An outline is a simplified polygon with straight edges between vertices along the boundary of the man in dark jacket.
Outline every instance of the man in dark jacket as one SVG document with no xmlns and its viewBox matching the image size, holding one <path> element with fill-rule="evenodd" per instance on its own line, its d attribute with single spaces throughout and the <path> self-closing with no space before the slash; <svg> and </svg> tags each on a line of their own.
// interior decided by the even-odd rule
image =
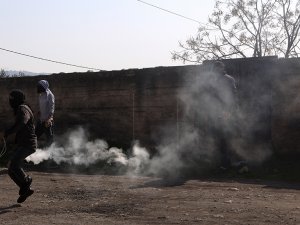
<svg viewBox="0 0 300 225">
<path fill-rule="evenodd" d="M 219 156 L 216 162 L 221 168 L 226 169 L 231 166 L 231 155 L 232 151 L 231 146 L 232 140 L 235 134 L 235 115 L 237 107 L 236 84 L 234 78 L 226 73 L 224 64 L 220 61 L 210 62 L 208 63 L 203 77 L 201 78 L 199 96 L 199 126 L 202 132 L 206 134 L 208 138 L 214 141 L 214 145 L 216 152 Z"/>
<path fill-rule="evenodd" d="M 216 83 L 218 87 L 217 91 L 220 95 L 221 103 L 222 101 L 221 107 L 220 114 L 216 121 L 218 123 L 215 127 L 216 143 L 218 148 L 221 155 L 221 167 L 226 169 L 232 166 L 231 158 L 232 152 L 231 142 L 235 134 L 235 115 L 237 108 L 237 92 L 236 83 L 233 77 L 227 74 L 225 69 L 225 65 L 220 61 L 216 61 L 213 66 L 213 71 L 216 75 L 218 77 Z"/>
<path fill-rule="evenodd" d="M 19 193 L 19 197 L 17 200 L 18 204 L 24 202 L 34 191 L 30 187 L 32 182 L 32 178 L 26 174 L 22 168 L 22 164 L 25 158 L 34 153 L 37 147 L 37 139 L 35 133 L 34 119 L 32 111 L 29 106 L 25 102 L 25 96 L 23 92 L 19 90 L 12 90 L 9 96 L 9 102 L 14 112 L 15 118 L 15 122 L 13 126 L 5 131 L 4 138 L 6 138 L 11 134 L 15 133 L 16 143 L 17 146 L 8 164 L 8 173 L 10 177 L 17 185 L 20 188 Z"/>
<path fill-rule="evenodd" d="M 218 107 L 219 114 L 215 119 L 215 124 L 212 124 L 212 128 L 215 135 L 216 144 L 220 154 L 221 154 L 221 168 L 227 168 L 231 167 L 231 160 L 232 150 L 231 143 L 234 136 L 235 130 L 235 115 L 237 107 L 237 91 L 235 79 L 231 76 L 226 73 L 225 66 L 221 61 L 216 61 L 213 65 L 212 72 L 216 77 L 214 90 L 216 95 L 218 95 L 219 103 L 219 109 Z"/>
</svg>

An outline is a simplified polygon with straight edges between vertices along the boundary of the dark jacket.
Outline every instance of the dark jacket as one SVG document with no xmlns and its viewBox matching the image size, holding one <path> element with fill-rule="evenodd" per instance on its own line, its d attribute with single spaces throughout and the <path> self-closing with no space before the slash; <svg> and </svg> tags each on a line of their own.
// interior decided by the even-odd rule
<svg viewBox="0 0 300 225">
<path fill-rule="evenodd" d="M 18 108 L 16 112 L 15 119 L 15 123 L 10 129 L 6 130 L 5 135 L 7 136 L 13 133 L 16 133 L 16 144 L 20 147 L 25 147 L 34 150 L 37 148 L 37 139 L 35 134 L 34 117 L 32 112 L 29 106 L 23 104 L 18 107 Z"/>
<path fill-rule="evenodd" d="M 205 77 L 200 78 L 199 91 L 197 96 L 198 100 L 197 108 L 199 127 L 213 127 L 216 129 L 223 129 L 224 127 L 228 127 L 235 117 L 235 113 L 237 109 L 237 91 L 235 81 L 233 77 L 229 75 L 225 74 L 207 73 Z"/>
</svg>

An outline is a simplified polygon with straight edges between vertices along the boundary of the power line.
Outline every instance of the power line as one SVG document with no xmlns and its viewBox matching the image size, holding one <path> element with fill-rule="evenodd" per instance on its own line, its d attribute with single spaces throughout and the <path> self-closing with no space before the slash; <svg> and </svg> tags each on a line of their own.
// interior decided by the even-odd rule
<svg viewBox="0 0 300 225">
<path fill-rule="evenodd" d="M 172 11 L 168 10 L 152 4 L 146 2 L 141 0 L 136 0 L 138 1 L 149 6 L 153 7 L 166 12 L 172 14 L 183 18 L 197 23 L 200 24 L 207 26 L 207 24 L 205 24 L 199 21 L 183 15 Z"/>
<path fill-rule="evenodd" d="M 61 64 L 65 65 L 70 66 L 81 68 L 94 70 L 98 70 L 101 71 L 101 69 L 94 68 L 78 65 L 67 63 L 59 61 L 57 61 L 53 60 L 40 57 L 30 55 L 18 52 L 3 48 L 0 48 L 0 50 L 6 51 L 12 53 L 28 57 L 41 60 L 50 62 L 54 63 Z"/>
<path fill-rule="evenodd" d="M 197 23 L 204 26 L 205 26 L 207 30 L 208 29 L 207 27 L 211 27 L 214 30 L 221 29 L 217 27 L 209 24 L 206 24 L 197 20 L 193 19 L 178 13 L 168 10 L 152 4 L 146 2 L 141 0 L 136 0 L 142 3 L 155 8 L 166 12 L 183 18 Z M 230 32 L 224 29 L 224 31 L 228 32 L 229 34 Z M 234 35 L 238 33 L 239 32 L 236 32 L 232 34 L 234 34 Z"/>
</svg>

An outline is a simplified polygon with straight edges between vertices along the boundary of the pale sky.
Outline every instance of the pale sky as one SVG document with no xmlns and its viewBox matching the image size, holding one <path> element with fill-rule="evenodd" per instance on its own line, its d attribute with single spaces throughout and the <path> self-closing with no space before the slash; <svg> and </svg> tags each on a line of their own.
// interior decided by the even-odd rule
<svg viewBox="0 0 300 225">
<path fill-rule="evenodd" d="M 0 0 L 0 19 L 1 34 L 0 39 L 0 48 L 3 48 L 35 56 L 68 63 L 106 70 L 117 70 L 133 68 L 145 68 L 149 67 L 182 65 L 182 62 L 174 62 L 171 58 L 171 51 L 179 50 L 178 41 L 184 41 L 189 37 L 195 35 L 199 25 L 192 21 L 176 16 L 146 5 L 136 0 L 4 0 Z M 46 62 L 17 55 L 0 50 L 0 68 L 7 70 L 24 70 L 34 72 L 56 73 L 61 72 L 83 72 L 88 70 Z M 214 5 L 215 0 L 144 0 L 144 1 L 197 20 L 201 22 L 206 23 Z"/>
</svg>

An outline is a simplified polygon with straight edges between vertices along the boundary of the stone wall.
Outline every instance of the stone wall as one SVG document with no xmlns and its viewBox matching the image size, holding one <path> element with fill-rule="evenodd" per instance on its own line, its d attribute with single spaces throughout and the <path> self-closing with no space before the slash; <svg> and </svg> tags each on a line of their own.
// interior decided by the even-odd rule
<svg viewBox="0 0 300 225">
<path fill-rule="evenodd" d="M 116 71 L 66 74 L 55 74 L 47 76 L 8 78 L 0 80 L 0 127 L 2 131 L 12 121 L 11 110 L 8 106 L 8 94 L 11 89 L 18 88 L 24 91 L 31 106 L 37 113 L 37 105 L 36 82 L 41 79 L 47 79 L 56 98 L 55 126 L 57 134 L 65 133 L 77 126 L 82 126 L 88 129 L 92 137 L 103 138 L 113 145 L 126 148 L 135 140 L 140 140 L 145 146 L 155 146 L 161 134 L 161 128 L 167 125 L 178 126 L 182 121 L 182 108 L 177 96 L 182 87 L 188 88 L 194 77 L 199 76 L 208 62 L 198 66 L 164 67 Z M 300 84 L 300 59 L 277 59 L 277 57 L 224 60 L 228 73 L 235 77 L 238 85 L 239 108 L 243 113 L 243 124 L 245 132 L 251 129 L 250 138 L 255 142 L 272 142 L 277 152 L 299 152 L 300 143 L 298 139 L 300 132 L 300 101 L 298 95 Z"/>
</svg>

